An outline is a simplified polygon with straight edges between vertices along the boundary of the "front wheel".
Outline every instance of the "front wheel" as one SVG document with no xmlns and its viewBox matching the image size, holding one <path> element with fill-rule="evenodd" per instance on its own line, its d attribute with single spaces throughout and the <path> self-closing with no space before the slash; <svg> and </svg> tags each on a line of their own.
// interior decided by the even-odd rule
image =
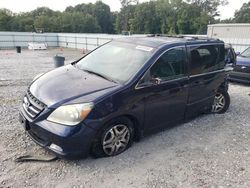
<svg viewBox="0 0 250 188">
<path fill-rule="evenodd" d="M 123 117 L 121 117 L 107 124 L 107 126 L 102 130 L 100 135 L 99 137 L 93 145 L 92 148 L 92 155 L 95 157 L 114 156 L 119 154 L 125 151 L 131 144 L 133 140 L 134 131 L 133 127 L 133 123 L 127 118 Z"/>
<path fill-rule="evenodd" d="M 218 90 L 216 94 L 214 99 L 214 103 L 213 103 L 211 111 L 212 113 L 216 113 L 220 114 L 224 113 L 228 110 L 230 103 L 230 97 L 227 91 L 223 90 Z"/>
</svg>

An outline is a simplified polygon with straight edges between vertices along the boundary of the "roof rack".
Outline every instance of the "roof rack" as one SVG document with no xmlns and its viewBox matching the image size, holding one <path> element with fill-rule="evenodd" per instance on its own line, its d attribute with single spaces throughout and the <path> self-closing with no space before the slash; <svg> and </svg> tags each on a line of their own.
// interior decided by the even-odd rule
<svg viewBox="0 0 250 188">
<path fill-rule="evenodd" d="M 181 38 L 185 39 L 189 41 L 198 40 L 213 41 L 217 40 L 217 41 L 220 39 L 216 39 L 203 36 L 199 36 L 187 35 L 174 35 L 158 34 L 149 34 L 151 35 L 147 35 L 147 37 L 159 37 L 174 38 Z"/>
</svg>

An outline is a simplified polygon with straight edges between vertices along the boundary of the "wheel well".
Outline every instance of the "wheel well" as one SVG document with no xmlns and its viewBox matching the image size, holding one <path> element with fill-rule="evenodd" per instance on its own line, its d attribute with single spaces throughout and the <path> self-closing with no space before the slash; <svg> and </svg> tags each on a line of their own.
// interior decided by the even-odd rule
<svg viewBox="0 0 250 188">
<path fill-rule="evenodd" d="M 138 119 L 131 115 L 125 115 L 120 117 L 125 117 L 131 120 L 133 124 L 134 128 L 134 139 L 135 141 L 139 141 L 140 140 L 142 135 L 141 133 L 142 131 L 140 129 L 140 124 L 138 120 Z"/>
<path fill-rule="evenodd" d="M 220 85 L 218 89 L 221 90 L 229 91 L 228 90 L 228 81 L 226 81 L 224 82 Z"/>
</svg>

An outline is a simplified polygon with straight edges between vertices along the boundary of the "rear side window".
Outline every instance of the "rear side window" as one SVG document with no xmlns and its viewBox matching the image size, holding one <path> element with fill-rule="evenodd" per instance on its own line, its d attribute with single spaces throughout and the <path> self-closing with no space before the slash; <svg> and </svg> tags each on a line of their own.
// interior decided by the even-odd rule
<svg viewBox="0 0 250 188">
<path fill-rule="evenodd" d="M 191 47 L 190 49 L 191 63 L 190 61 L 191 74 L 194 75 L 205 73 L 207 73 L 221 69 L 223 69 L 225 65 L 225 53 L 224 46 L 222 45 L 204 45 L 206 46 L 201 46 Z"/>
</svg>

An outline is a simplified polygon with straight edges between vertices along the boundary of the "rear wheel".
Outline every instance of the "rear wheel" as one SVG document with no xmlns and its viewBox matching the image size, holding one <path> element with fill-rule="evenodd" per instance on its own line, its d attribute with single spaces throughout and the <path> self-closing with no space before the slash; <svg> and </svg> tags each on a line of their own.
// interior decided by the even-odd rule
<svg viewBox="0 0 250 188">
<path fill-rule="evenodd" d="M 213 103 L 211 111 L 212 113 L 216 113 L 220 114 L 224 113 L 228 110 L 230 103 L 230 97 L 227 91 L 223 90 L 218 90 L 216 94 L 214 99 L 214 103 Z"/>
<path fill-rule="evenodd" d="M 103 129 L 100 133 L 99 137 L 93 145 L 92 148 L 92 154 L 95 158 L 96 157 L 115 156 L 125 151 L 131 144 L 133 140 L 134 131 L 133 127 L 133 123 L 127 118 L 125 117 L 121 117 L 107 124 L 106 128 Z"/>
</svg>

